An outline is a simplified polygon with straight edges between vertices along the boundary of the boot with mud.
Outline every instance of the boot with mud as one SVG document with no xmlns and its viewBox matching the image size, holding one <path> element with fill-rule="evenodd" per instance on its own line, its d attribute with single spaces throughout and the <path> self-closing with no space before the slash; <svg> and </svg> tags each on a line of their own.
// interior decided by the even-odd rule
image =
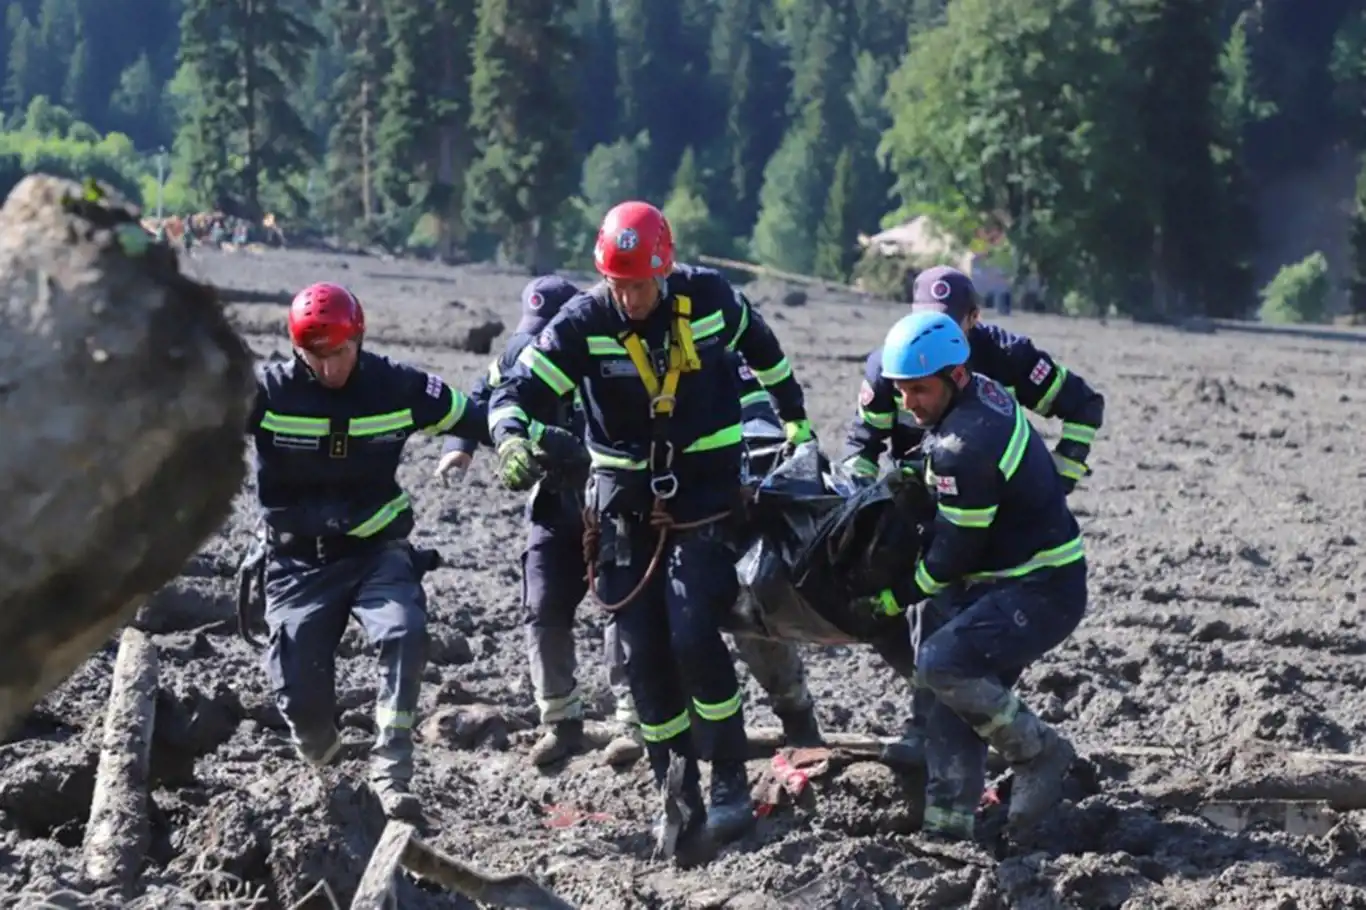
<svg viewBox="0 0 1366 910">
<path fill-rule="evenodd" d="M 552 722 L 547 731 L 531 748 L 529 758 L 536 767 L 543 767 L 552 764 L 575 754 L 580 754 L 587 751 L 582 718 L 572 718 Z"/>
<path fill-rule="evenodd" d="M 804 709 L 776 712 L 782 726 L 785 745 L 789 747 L 811 748 L 823 745 L 819 724 L 813 706 L 808 704 Z"/>
<path fill-rule="evenodd" d="M 614 736 L 603 750 L 603 762 L 614 768 L 624 768 L 635 764 L 644 754 L 644 743 L 637 727 L 624 727 L 618 735 Z"/>
<path fill-rule="evenodd" d="M 1025 829 L 1041 820 L 1061 799 L 1067 774 L 1076 756 L 1075 749 L 1068 740 L 1021 704 L 1011 723 L 988 736 L 988 742 L 1012 764 L 1013 776 L 1007 826 L 1016 832 Z"/>
<path fill-rule="evenodd" d="M 330 728 L 330 735 L 315 738 L 294 735 L 294 747 L 297 755 L 315 768 L 323 768 L 332 764 L 342 749 L 343 742 L 338 729 L 334 726 Z"/>
<path fill-rule="evenodd" d="M 387 819 L 413 823 L 421 821 L 422 816 L 420 804 L 416 796 L 411 793 L 408 782 L 390 778 L 377 778 L 371 780 L 371 787 L 379 799 L 384 813 Z"/>
<path fill-rule="evenodd" d="M 654 826 L 655 859 L 671 860 L 681 867 L 693 866 L 707 861 L 714 852 L 714 846 L 707 832 L 707 810 L 702 795 L 696 761 L 675 754 L 670 760 L 660 788 L 663 804 Z"/>
<path fill-rule="evenodd" d="M 728 843 L 744 835 L 754 823 L 753 803 L 746 769 L 743 763 L 717 763 L 713 762 L 709 805 L 707 816 L 707 830 L 711 837 L 718 845 Z"/>
</svg>

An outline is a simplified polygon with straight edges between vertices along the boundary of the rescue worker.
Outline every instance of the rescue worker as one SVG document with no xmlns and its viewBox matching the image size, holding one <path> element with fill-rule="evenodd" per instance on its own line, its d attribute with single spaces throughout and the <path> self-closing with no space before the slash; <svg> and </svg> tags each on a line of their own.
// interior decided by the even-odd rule
<svg viewBox="0 0 1366 910">
<path fill-rule="evenodd" d="M 952 839 L 970 839 L 984 784 L 988 743 L 1011 763 L 1014 773 L 1008 819 L 1016 830 L 1036 822 L 1060 800 L 1062 784 L 1076 752 L 1070 743 L 1026 707 L 1012 689 L 1024 668 L 1071 636 L 1087 607 L 1087 572 L 1079 526 L 1067 503 L 1067 483 L 1022 408 L 997 381 L 969 370 L 970 342 L 957 322 L 945 312 L 915 312 L 901 319 L 889 332 L 882 353 L 882 375 L 896 387 L 903 408 L 923 427 L 924 481 L 936 500 L 936 514 L 916 565 L 908 566 L 905 585 L 878 598 L 884 610 L 893 614 L 917 604 L 911 635 L 917 648 L 917 684 L 929 694 L 926 724 L 927 791 L 924 832 Z"/>
<path fill-rule="evenodd" d="M 959 270 L 943 266 L 923 270 L 914 279 L 911 312 L 944 312 L 957 322 L 970 341 L 972 369 L 1003 384 L 1026 407 L 1041 416 L 1062 419 L 1061 437 L 1053 449 L 1053 460 L 1069 492 L 1089 470 L 1087 464 L 1092 444 L 1104 418 L 1104 399 L 1081 378 L 1061 365 L 1028 338 L 981 321 L 980 298 L 971 279 Z M 882 369 L 882 350 L 876 350 L 867 357 L 856 417 L 850 423 L 844 458 L 845 466 L 858 476 L 876 477 L 880 455 L 890 447 L 890 458 L 897 467 L 912 467 L 919 461 L 919 446 L 923 431 L 905 411 L 899 409 L 896 391 Z"/>
<path fill-rule="evenodd" d="M 657 831 L 665 853 L 674 837 L 680 853 L 739 836 L 753 820 L 745 765 L 747 746 L 739 681 L 719 627 L 739 594 L 728 518 L 739 497 L 742 436 L 739 391 L 726 351 L 738 350 L 774 398 L 790 442 L 796 445 L 814 438 L 801 391 L 778 341 L 742 295 L 714 270 L 675 264 L 671 227 L 657 207 L 633 200 L 607 212 L 595 242 L 595 265 L 605 282 L 571 300 L 523 353 L 491 397 L 489 422 L 505 485 L 526 490 L 543 475 L 542 455 L 532 438 L 532 422 L 552 419 L 558 402 L 580 389 L 586 412 L 586 440 L 594 466 L 589 495 L 591 593 L 609 610 L 625 645 L 627 670 L 652 771 L 665 792 L 673 756 L 682 765 L 682 825 L 662 816 Z M 697 758 L 711 762 L 710 808 L 702 800 Z"/>
<path fill-rule="evenodd" d="M 533 764 L 545 766 L 586 748 L 583 732 L 583 705 L 576 678 L 577 662 L 572 629 L 576 608 L 586 593 L 586 568 L 583 561 L 582 504 L 574 490 L 547 491 L 542 481 L 528 505 L 529 537 L 523 556 L 523 603 L 527 611 L 527 651 L 541 723 L 549 728 L 529 753 Z M 802 663 L 795 644 L 744 636 L 735 638 L 736 650 L 762 688 L 769 694 L 772 708 L 782 724 L 786 742 L 796 746 L 819 745 L 820 734 Z M 579 289 L 559 276 L 543 276 L 528 283 L 521 293 L 521 318 L 504 350 L 472 392 L 471 399 L 486 407 L 491 391 L 515 365 L 523 350 Z M 624 653 L 615 623 L 605 629 L 604 650 L 608 657 L 610 685 L 616 705 L 615 718 L 624 730 L 605 747 L 604 760 L 615 767 L 634 763 L 642 754 L 639 725 L 625 669 Z M 726 352 L 740 384 L 743 420 L 760 419 L 782 426 L 767 392 L 737 352 Z M 437 471 L 439 477 L 468 468 L 480 440 L 456 436 L 448 441 Z M 581 406 L 561 403 L 556 423 L 582 437 L 584 420 Z"/>
<path fill-rule="evenodd" d="M 487 415 L 439 377 L 362 349 L 366 321 L 359 300 L 340 284 L 318 283 L 301 290 L 291 303 L 287 325 L 295 355 L 288 361 L 265 363 L 258 368 L 258 395 L 248 428 L 255 440 L 257 493 L 264 515 L 266 621 L 270 630 L 266 669 L 299 756 L 318 767 L 336 758 L 342 742 L 335 721 L 335 653 L 350 616 L 355 616 L 379 652 L 380 676 L 376 706 L 377 737 L 371 752 L 371 780 L 390 817 L 415 818 L 419 808 L 408 787 L 413 769 L 412 730 L 427 650 L 426 597 L 420 581 L 425 568 L 407 540 L 415 523 L 410 501 L 394 477 L 410 434 L 478 433 Z"/>
</svg>

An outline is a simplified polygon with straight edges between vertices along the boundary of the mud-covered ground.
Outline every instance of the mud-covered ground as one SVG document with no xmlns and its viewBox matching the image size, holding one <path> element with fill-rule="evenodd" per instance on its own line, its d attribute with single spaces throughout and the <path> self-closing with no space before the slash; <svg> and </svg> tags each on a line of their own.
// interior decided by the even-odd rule
<svg viewBox="0 0 1366 910">
<path fill-rule="evenodd" d="M 433 846 L 497 872 L 530 871 L 578 908 L 1298 908 L 1366 908 L 1366 811 L 1330 814 L 1327 834 L 1294 837 L 1264 823 L 1238 834 L 1205 820 L 1181 795 L 1255 779 L 1253 795 L 1296 795 L 1264 789 L 1291 750 L 1366 753 L 1366 619 L 1361 518 L 1366 502 L 1366 347 L 1357 340 L 1214 333 L 1014 315 L 1002 324 L 1028 334 L 1107 394 L 1108 410 L 1089 481 L 1072 499 L 1089 539 L 1092 609 L 1074 637 L 1024 676 L 1027 700 L 1095 757 L 1079 767 L 1069 800 L 1029 842 L 998 850 L 936 847 L 914 835 L 916 786 L 875 762 L 853 764 L 816 783 L 815 812 L 781 810 L 705 868 L 680 872 L 650 859 L 649 822 L 655 805 L 644 767 L 617 773 L 587 755 L 545 775 L 526 763 L 524 730 L 535 717 L 522 646 L 517 556 L 523 536 L 520 498 L 497 487 L 484 451 L 462 484 L 447 489 L 431 478 L 440 443 L 413 440 L 401 477 L 417 501 L 421 543 L 438 546 L 450 564 L 428 576 L 434 645 L 424 691 L 418 780 Z M 323 877 L 345 904 L 384 823 L 364 781 L 364 743 L 371 731 L 372 654 L 353 628 L 339 656 L 338 695 L 356 754 L 337 771 L 313 772 L 293 758 L 256 654 L 224 625 L 234 558 L 251 530 L 249 494 L 233 519 L 159 599 L 161 672 L 152 845 L 140 900 L 78 898 L 80 846 L 116 641 L 46 699 L 0 753 L 0 904 L 23 906 L 190 906 L 258 893 L 266 906 L 290 907 Z M 514 323 L 516 294 L 526 275 L 319 254 L 196 253 L 187 270 L 225 285 L 277 292 L 325 277 L 347 282 L 366 300 L 370 345 L 469 387 L 490 357 L 448 348 L 475 311 L 492 308 Z M 857 395 L 863 359 L 899 313 L 890 303 L 816 296 L 800 308 L 779 305 L 775 288 L 752 289 L 793 359 L 827 448 L 837 448 Z M 824 729 L 895 735 L 909 704 L 908 688 L 862 648 L 804 650 Z M 234 316 L 258 353 L 282 351 L 283 311 L 278 305 L 233 305 Z M 600 615 L 585 606 L 580 631 L 583 684 L 606 706 Z M 1366 807 L 1366 768 L 1344 765 L 1323 775 L 1340 805 Z M 398 893 L 402 908 L 472 906 L 438 890 L 405 882 Z M 1172 747 L 1178 758 L 1106 756 L 1103 750 L 1132 745 Z M 758 688 L 748 682 L 750 717 L 774 724 Z"/>
</svg>

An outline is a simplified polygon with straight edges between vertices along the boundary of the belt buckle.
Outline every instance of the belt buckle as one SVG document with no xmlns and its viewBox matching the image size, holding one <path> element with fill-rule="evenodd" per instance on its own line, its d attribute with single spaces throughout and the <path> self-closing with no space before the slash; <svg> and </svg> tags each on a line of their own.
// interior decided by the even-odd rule
<svg viewBox="0 0 1366 910">
<path fill-rule="evenodd" d="M 673 443 L 668 440 L 656 440 L 650 445 L 649 469 L 651 473 L 650 488 L 653 494 L 660 499 L 670 499 L 677 495 L 679 485 L 677 478 L 672 469 L 675 450 Z M 661 446 L 663 450 L 662 464 L 659 457 Z"/>
<path fill-rule="evenodd" d="M 652 416 L 659 416 L 661 405 L 668 404 L 671 408 L 676 407 L 677 399 L 675 395 L 662 394 L 652 397 L 650 403 Z"/>
</svg>

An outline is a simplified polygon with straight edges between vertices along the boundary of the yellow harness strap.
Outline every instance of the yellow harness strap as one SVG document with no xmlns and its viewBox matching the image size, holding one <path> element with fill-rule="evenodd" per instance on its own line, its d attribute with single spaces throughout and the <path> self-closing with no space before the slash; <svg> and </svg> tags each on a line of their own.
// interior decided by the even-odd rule
<svg viewBox="0 0 1366 910">
<path fill-rule="evenodd" d="M 673 310 L 674 322 L 668 352 L 668 366 L 661 382 L 652 365 L 643 343 L 637 334 L 629 330 L 623 332 L 619 337 L 652 400 L 652 410 L 656 417 L 670 417 L 675 409 L 677 388 L 681 374 L 698 370 L 701 366 L 691 329 L 692 300 L 686 296 L 680 295 L 675 298 Z"/>
</svg>

